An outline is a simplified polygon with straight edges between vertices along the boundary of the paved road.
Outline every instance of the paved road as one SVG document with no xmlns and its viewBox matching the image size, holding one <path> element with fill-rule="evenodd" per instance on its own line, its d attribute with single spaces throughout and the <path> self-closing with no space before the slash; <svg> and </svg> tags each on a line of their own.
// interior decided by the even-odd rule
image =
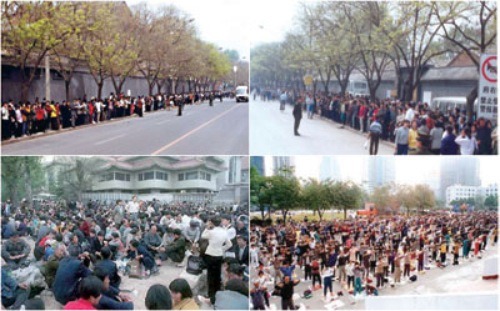
<svg viewBox="0 0 500 311">
<path fill-rule="evenodd" d="M 251 154 L 258 155 L 270 154 L 275 155 L 368 155 L 369 151 L 364 149 L 364 144 L 366 140 L 366 136 L 351 131 L 347 129 L 340 129 L 338 124 L 328 121 L 320 119 L 317 114 L 313 120 L 307 119 L 305 112 L 300 125 L 299 132 L 302 136 L 293 136 L 293 127 L 294 121 L 292 113 L 292 107 L 287 104 L 285 112 L 279 111 L 279 102 L 275 101 L 267 102 L 258 101 L 250 101 L 250 118 L 251 122 L 250 139 L 250 150 Z M 381 143 L 378 154 L 387 155 L 394 153 L 394 149 Z"/>
<path fill-rule="evenodd" d="M 177 117 L 177 111 L 159 111 L 147 114 L 142 118 L 134 117 L 126 119 L 89 126 L 82 128 L 7 144 L 1 148 L 4 155 L 244 155 L 248 154 L 248 103 L 235 103 L 235 101 L 226 100 L 222 103 L 216 101 L 214 107 L 210 107 L 207 102 L 200 105 L 186 106 L 182 117 Z"/>
</svg>

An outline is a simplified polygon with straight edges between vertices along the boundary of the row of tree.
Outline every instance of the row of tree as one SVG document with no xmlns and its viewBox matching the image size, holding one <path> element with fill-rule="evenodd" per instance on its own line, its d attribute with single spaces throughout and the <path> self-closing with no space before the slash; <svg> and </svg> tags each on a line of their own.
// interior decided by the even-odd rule
<svg viewBox="0 0 500 311">
<path fill-rule="evenodd" d="M 130 8 L 123 2 L 104 2 L 2 1 L 1 7 L 2 19 L 2 59 L 21 69 L 22 81 L 22 100 L 26 100 L 31 85 L 39 71 L 46 56 L 50 56 L 50 61 L 64 80 L 66 88 L 66 99 L 69 99 L 69 87 L 76 70 L 83 68 L 91 74 L 98 87 L 97 97 L 101 97 L 104 81 L 110 79 L 117 94 L 122 92 L 125 81 L 132 76 L 144 76 L 149 86 L 149 94 L 153 94 L 155 85 L 158 93 L 163 89 L 170 91 L 181 82 L 189 84 L 189 89 L 203 90 L 226 78 L 231 81 L 232 62 L 238 62 L 239 56 L 235 50 L 224 51 L 212 44 L 199 39 L 192 19 L 174 6 L 166 6 L 152 10 L 145 2 Z"/>
<path fill-rule="evenodd" d="M 498 207 L 498 196 L 496 195 L 490 195 L 485 197 L 480 195 L 477 196 L 465 199 L 460 199 L 454 200 L 449 203 L 451 204 L 449 205 L 462 207 L 465 204 L 470 206 L 474 206 L 475 210 L 482 209 L 492 210 L 496 210 Z"/>
<path fill-rule="evenodd" d="M 32 200 L 38 195 L 42 193 L 60 199 L 66 200 L 67 202 L 76 200 L 81 201 L 84 193 L 92 189 L 95 176 L 96 159 L 91 157 L 56 157 L 52 163 L 43 163 L 42 157 L 22 156 L 4 156 L 1 160 L 2 168 L 1 172 L 2 202 L 9 200 L 16 206 L 20 203 L 22 199 L 26 199 L 28 205 L 32 204 Z"/>
<path fill-rule="evenodd" d="M 296 209 L 312 210 L 322 220 L 327 210 L 343 210 L 345 219 L 349 210 L 360 209 L 367 202 L 374 203 L 379 213 L 384 214 L 399 214 L 403 208 L 406 213 L 420 213 L 435 207 L 436 201 L 433 192 L 428 185 L 400 185 L 390 184 L 375 188 L 369 195 L 356 183 L 349 181 L 335 181 L 329 180 L 319 181 L 313 178 L 301 180 L 291 174 L 280 172 L 273 176 L 261 176 L 256 169 L 252 166 L 250 186 L 251 203 L 259 207 L 262 219 L 266 217 L 270 218 L 272 210 L 281 212 L 285 221 L 291 210 Z"/>
<path fill-rule="evenodd" d="M 287 85 L 296 89 L 306 89 L 302 78 L 308 73 L 314 76 L 313 89 L 315 93 L 319 81 L 327 94 L 331 80 L 337 80 L 342 94 L 346 92 L 351 74 L 357 70 L 367 81 L 371 97 L 374 98 L 382 79 L 383 72 L 392 68 L 396 74 L 398 97 L 406 101 L 411 100 L 419 85 L 426 68 L 438 59 L 449 59 L 458 53 L 465 52 L 472 60 L 479 70 L 478 54 L 491 50 L 496 51 L 496 2 L 476 1 L 423 2 L 415 1 L 386 1 L 340 2 L 323 1 L 303 4 L 297 20 L 297 27 L 286 35 L 283 41 L 257 46 L 252 51 L 252 84 L 264 86 L 282 86 Z M 469 97 L 470 109 L 474 100 L 477 96 L 477 89 L 473 89 Z M 406 69 L 403 79 L 401 68 Z"/>
</svg>

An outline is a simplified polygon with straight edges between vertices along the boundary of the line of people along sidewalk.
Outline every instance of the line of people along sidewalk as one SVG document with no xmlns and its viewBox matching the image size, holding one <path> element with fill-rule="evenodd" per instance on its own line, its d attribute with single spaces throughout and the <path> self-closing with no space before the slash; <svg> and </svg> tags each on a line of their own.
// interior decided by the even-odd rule
<svg viewBox="0 0 500 311">
<path fill-rule="evenodd" d="M 444 113 L 438 109 L 432 109 L 427 102 L 406 102 L 388 99 L 382 100 L 377 99 L 373 100 L 366 96 L 359 96 L 317 93 L 314 97 L 312 92 L 296 92 L 284 89 L 276 92 L 254 92 L 254 99 L 259 96 L 263 99 L 280 101 L 280 109 L 284 109 L 284 102 L 292 105 L 301 104 L 302 111 L 306 111 L 308 119 L 313 119 L 315 114 L 340 124 L 342 128 L 348 127 L 368 135 L 370 142 L 370 154 L 377 155 L 379 140 L 396 143 L 395 154 L 399 155 L 416 154 L 468 155 L 477 154 L 482 155 L 497 154 L 497 129 L 490 120 L 479 118 L 472 120 L 467 119 L 466 112 L 457 108 Z M 373 123 L 378 123 L 373 127 Z"/>
<path fill-rule="evenodd" d="M 16 105 L 12 100 L 4 101 L 1 108 L 2 130 L 2 141 L 32 135 L 49 131 L 57 131 L 61 129 L 78 127 L 83 125 L 96 124 L 110 120 L 137 115 L 141 117 L 147 112 L 152 112 L 160 110 L 169 110 L 177 108 L 178 115 L 182 115 L 182 106 L 202 103 L 208 100 L 211 104 L 216 99 L 222 100 L 224 95 L 219 92 L 204 92 L 200 93 L 189 93 L 167 95 L 162 93 L 154 96 L 126 96 L 122 94 L 116 95 L 112 93 L 107 98 L 101 99 L 92 97 L 89 101 L 86 96 L 72 101 L 55 101 L 41 100 L 37 97 L 34 102 L 20 102 Z"/>
</svg>

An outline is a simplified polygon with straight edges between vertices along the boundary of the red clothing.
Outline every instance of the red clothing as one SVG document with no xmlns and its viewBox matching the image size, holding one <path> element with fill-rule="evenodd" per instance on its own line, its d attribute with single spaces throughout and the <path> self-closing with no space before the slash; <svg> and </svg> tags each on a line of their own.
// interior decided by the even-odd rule
<svg viewBox="0 0 500 311">
<path fill-rule="evenodd" d="M 88 223 L 86 222 L 88 221 L 84 221 L 80 227 L 79 229 L 87 236 L 91 235 L 90 234 L 90 227 Z"/>
<path fill-rule="evenodd" d="M 45 242 L 48 240 L 49 236 L 48 235 L 44 237 L 40 240 L 40 241 L 38 245 L 40 247 L 45 247 Z"/>
<path fill-rule="evenodd" d="M 35 109 L 36 115 L 36 120 L 40 121 L 45 119 L 45 112 L 43 108 L 39 107 Z"/>
<path fill-rule="evenodd" d="M 65 305 L 64 310 L 97 310 L 90 302 L 81 298 L 80 299 L 73 301 L 69 302 Z"/>
<path fill-rule="evenodd" d="M 364 118 L 365 116 L 366 110 L 366 106 L 360 106 L 358 114 L 359 119 L 360 118 Z"/>
</svg>

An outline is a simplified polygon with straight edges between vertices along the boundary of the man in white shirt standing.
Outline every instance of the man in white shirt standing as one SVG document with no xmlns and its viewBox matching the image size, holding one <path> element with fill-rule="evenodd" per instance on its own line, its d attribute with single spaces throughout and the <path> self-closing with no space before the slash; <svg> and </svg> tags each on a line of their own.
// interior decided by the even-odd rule
<svg viewBox="0 0 500 311">
<path fill-rule="evenodd" d="M 221 217 L 215 216 L 207 222 L 207 227 L 203 232 L 201 238 L 208 240 L 208 245 L 205 253 L 204 260 L 208 268 L 207 271 L 208 295 L 212 304 L 215 302 L 215 293 L 221 289 L 221 268 L 225 251 L 232 247 L 232 243 L 230 240 L 226 229 L 221 227 Z"/>
<path fill-rule="evenodd" d="M 407 110 L 405 116 L 405 120 L 409 121 L 411 123 L 413 120 L 415 116 L 415 113 L 413 109 L 413 105 L 411 103 L 407 103 L 406 106 L 407 106 Z"/>
<path fill-rule="evenodd" d="M 226 231 L 229 239 L 233 245 L 234 246 L 236 246 L 236 237 L 237 233 L 235 228 L 232 226 L 231 221 L 231 216 L 226 214 L 222 216 L 222 226 Z M 235 257 L 234 248 L 233 246 L 226 254 L 226 256 L 231 257 Z"/>
<path fill-rule="evenodd" d="M 127 212 L 130 214 L 131 220 L 137 220 L 138 216 L 139 208 L 139 202 L 137 201 L 137 197 L 135 194 L 132 198 L 132 201 L 128 202 L 127 207 Z"/>
</svg>

